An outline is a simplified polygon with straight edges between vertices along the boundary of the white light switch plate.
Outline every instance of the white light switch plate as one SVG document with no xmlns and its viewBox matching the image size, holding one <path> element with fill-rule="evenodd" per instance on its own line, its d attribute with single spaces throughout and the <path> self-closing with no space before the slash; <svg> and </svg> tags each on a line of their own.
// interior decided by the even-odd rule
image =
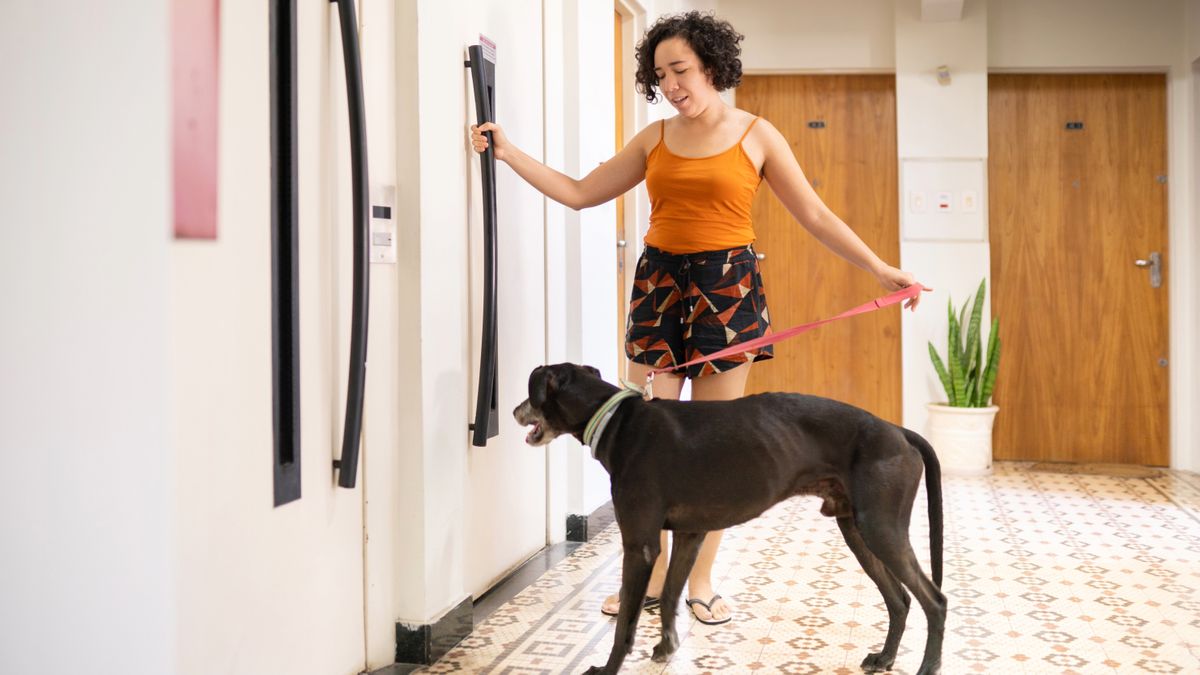
<svg viewBox="0 0 1200 675">
<path fill-rule="evenodd" d="M 920 214 L 925 212 L 925 193 L 918 191 L 912 191 L 910 194 L 910 198 L 909 202 L 910 206 L 910 212 L 916 214 Z"/>
<path fill-rule="evenodd" d="M 963 213 L 972 214 L 978 212 L 978 201 L 977 192 L 973 190 L 964 190 L 961 194 L 960 208 Z"/>
</svg>

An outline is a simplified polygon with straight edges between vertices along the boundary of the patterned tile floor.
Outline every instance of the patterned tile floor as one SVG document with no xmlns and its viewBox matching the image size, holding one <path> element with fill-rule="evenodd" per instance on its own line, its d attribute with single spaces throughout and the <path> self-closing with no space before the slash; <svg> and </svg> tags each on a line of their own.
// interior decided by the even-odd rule
<svg viewBox="0 0 1200 675">
<path fill-rule="evenodd" d="M 942 673 L 1200 673 L 1200 475 L 1166 470 L 1151 478 L 1035 472 L 1028 464 L 1002 463 L 989 478 L 945 478 L 945 591 L 950 601 Z M 626 661 L 622 673 L 858 673 L 863 656 L 882 647 L 887 617 L 880 595 L 844 545 L 834 521 L 820 516 L 816 498 L 795 498 L 728 532 L 714 570 L 718 591 L 736 605 L 733 623 L 714 627 L 698 624 L 680 604 L 680 649 L 666 665 L 649 660 L 660 624 L 657 612 L 643 614 L 633 652 Z M 422 673 L 472 672 L 504 674 L 577 673 L 604 662 L 612 643 L 614 621 L 598 613 L 599 603 L 619 585 L 619 534 L 614 524 L 488 617 L 465 641 Z M 919 664 L 926 633 L 925 619 L 914 601 L 894 673 L 913 673 Z M 928 571 L 928 533 L 924 494 L 920 494 L 913 514 L 912 543 Z"/>
</svg>

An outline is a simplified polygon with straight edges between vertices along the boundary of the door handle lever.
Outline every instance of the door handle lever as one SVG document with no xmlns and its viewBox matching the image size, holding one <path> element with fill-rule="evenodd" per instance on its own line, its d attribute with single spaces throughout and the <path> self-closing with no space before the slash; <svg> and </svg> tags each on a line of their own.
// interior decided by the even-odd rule
<svg viewBox="0 0 1200 675">
<path fill-rule="evenodd" d="M 1151 278 L 1150 280 L 1152 288 L 1159 288 L 1162 284 L 1162 260 L 1161 253 L 1156 251 L 1151 253 L 1148 259 L 1136 259 L 1133 264 L 1140 268 L 1149 269 Z"/>
</svg>

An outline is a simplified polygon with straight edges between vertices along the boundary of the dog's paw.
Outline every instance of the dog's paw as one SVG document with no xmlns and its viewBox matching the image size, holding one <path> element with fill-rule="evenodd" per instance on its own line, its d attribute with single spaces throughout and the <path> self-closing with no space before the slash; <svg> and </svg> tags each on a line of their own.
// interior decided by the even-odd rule
<svg viewBox="0 0 1200 675">
<path fill-rule="evenodd" d="M 861 668 L 866 672 L 885 672 L 891 670 L 896 656 L 885 657 L 882 653 L 870 653 L 861 664 Z"/>
<path fill-rule="evenodd" d="M 668 640 L 665 636 L 653 649 L 652 657 L 652 661 L 660 663 L 666 662 L 670 659 L 671 655 L 677 651 L 678 647 L 678 638 Z"/>
<path fill-rule="evenodd" d="M 937 675 L 941 672 L 940 667 L 940 659 L 930 664 L 922 663 L 918 671 L 917 675 Z"/>
</svg>

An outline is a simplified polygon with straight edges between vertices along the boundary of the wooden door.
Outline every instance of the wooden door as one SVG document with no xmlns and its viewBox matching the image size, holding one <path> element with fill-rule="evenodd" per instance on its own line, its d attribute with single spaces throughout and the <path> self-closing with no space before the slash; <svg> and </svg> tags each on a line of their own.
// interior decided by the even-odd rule
<svg viewBox="0 0 1200 675">
<path fill-rule="evenodd" d="M 769 119 L 790 142 L 800 164 L 819 195 L 885 262 L 899 264 L 897 158 L 894 77 L 889 75 L 789 76 L 746 76 L 735 94 L 738 107 Z M 755 364 L 750 375 L 747 392 L 790 391 L 822 395 L 857 405 L 895 423 L 901 422 L 902 396 L 899 312 L 894 308 L 827 325 L 775 346 L 775 359 Z M 830 316 L 886 293 L 873 276 L 837 256 L 802 229 L 764 183 L 754 204 L 753 215 L 771 321 L 776 330 Z"/>
<path fill-rule="evenodd" d="M 989 191 L 993 313 L 999 317 L 1003 352 L 994 399 L 1001 409 L 996 421 L 995 458 L 1011 459 L 1168 465 L 1169 461 L 1168 300 L 1165 268 L 1160 289 L 1151 287 L 1149 271 L 1134 265 L 1156 251 L 1167 262 L 1166 85 L 1162 74 L 1084 75 L 995 75 L 989 76 Z"/>
</svg>

